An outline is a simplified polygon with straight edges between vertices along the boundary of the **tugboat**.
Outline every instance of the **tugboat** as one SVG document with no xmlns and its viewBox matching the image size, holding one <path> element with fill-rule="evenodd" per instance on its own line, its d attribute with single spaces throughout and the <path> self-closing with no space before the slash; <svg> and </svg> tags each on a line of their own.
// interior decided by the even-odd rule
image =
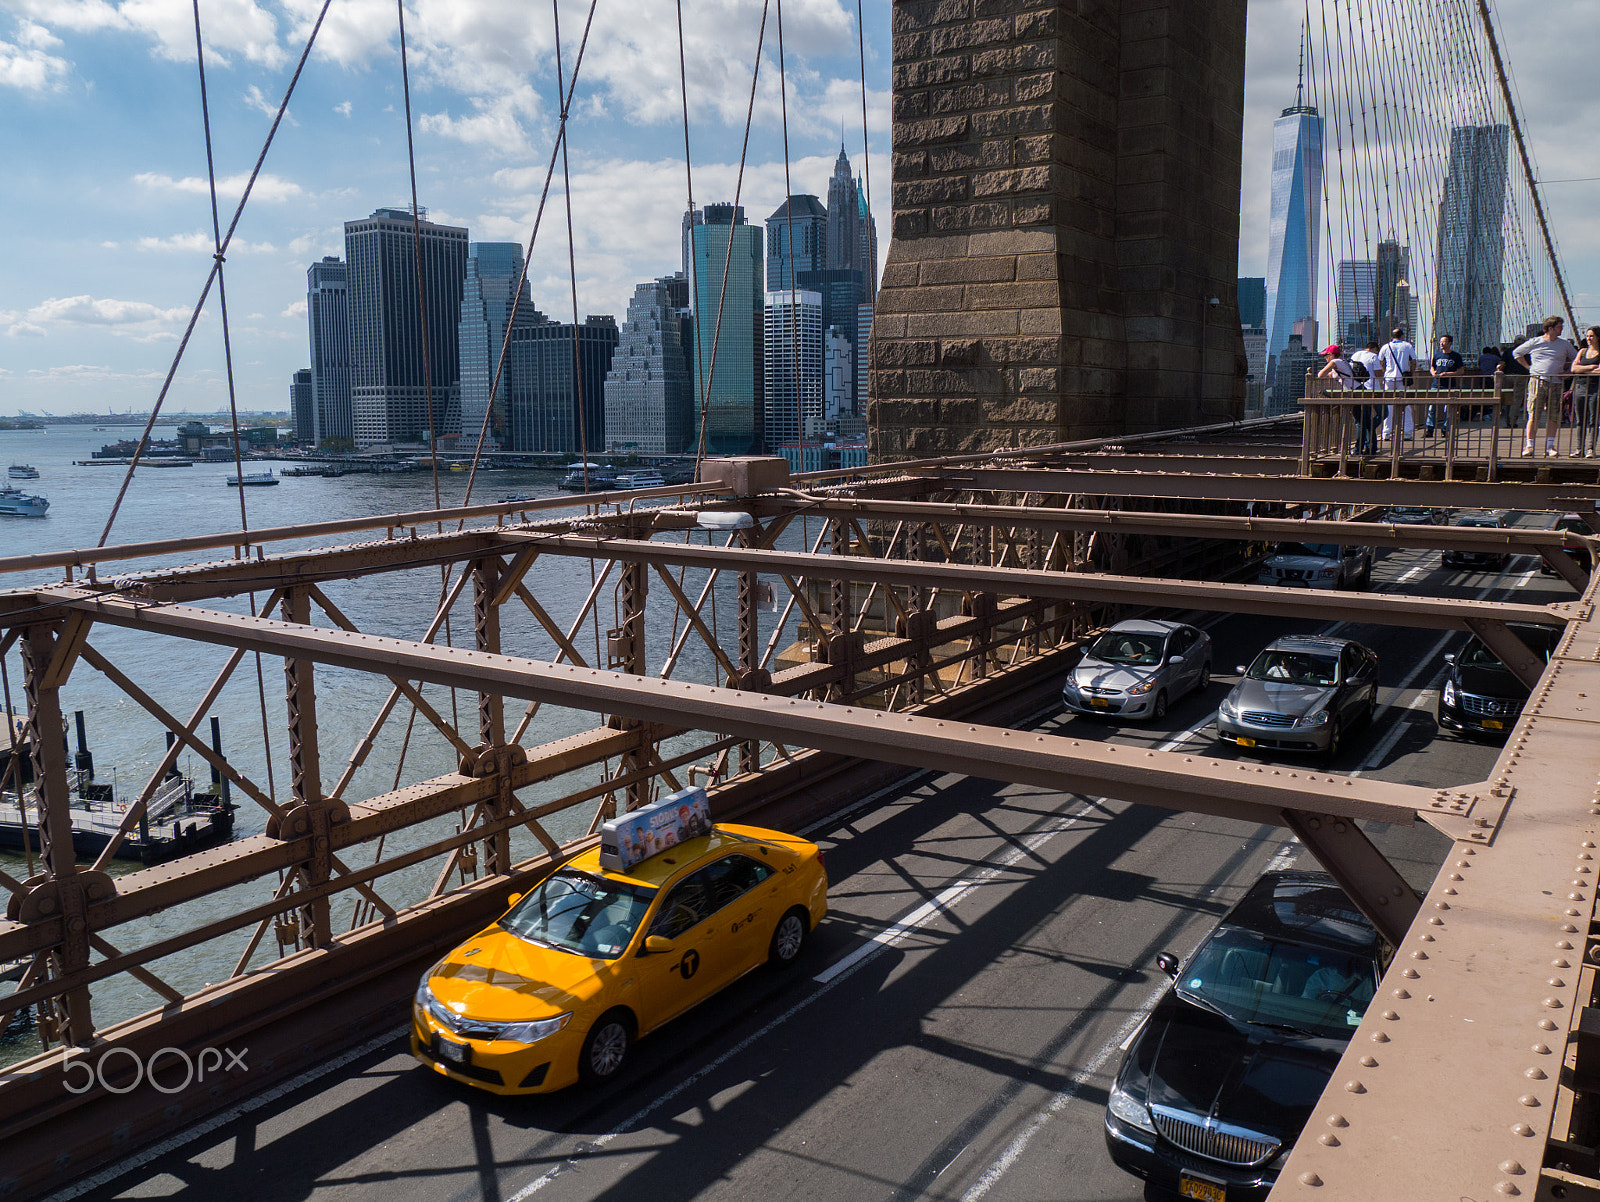
<svg viewBox="0 0 1600 1202">
<path fill-rule="evenodd" d="M 173 767 L 150 799 L 144 812 L 119 845 L 114 857 L 154 865 L 227 840 L 232 836 L 235 808 L 230 799 L 227 781 L 213 770 L 214 792 L 197 792 L 191 779 Z M 40 851 L 39 800 L 31 763 L 31 736 L 24 716 L 0 711 L 0 849 Z M 96 781 L 92 754 L 87 749 L 83 713 L 74 714 L 79 748 L 68 773 L 73 848 L 78 859 L 94 859 L 122 827 L 130 801 L 116 798 L 114 785 Z M 211 736 L 214 748 L 221 743 L 215 718 Z M 2 729 L 10 724 L 10 738 Z"/>
<path fill-rule="evenodd" d="M 25 494 L 19 489 L 13 486 L 0 487 L 0 515 L 27 517 L 44 517 L 49 507 L 49 501 L 41 496 Z"/>
</svg>

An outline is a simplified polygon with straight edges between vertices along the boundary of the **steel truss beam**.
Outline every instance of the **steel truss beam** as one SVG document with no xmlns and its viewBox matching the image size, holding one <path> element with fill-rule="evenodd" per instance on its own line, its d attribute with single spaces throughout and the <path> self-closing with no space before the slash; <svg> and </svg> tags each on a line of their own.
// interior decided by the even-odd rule
<svg viewBox="0 0 1600 1202">
<path fill-rule="evenodd" d="M 752 570 L 776 575 L 801 574 L 810 577 L 1046 599 L 1195 608 L 1213 611 L 1331 619 L 1430 629 L 1468 630 L 1470 621 L 1564 626 L 1573 616 L 1566 605 L 1545 606 L 1382 594 L 1370 594 L 1148 578 L 1081 572 L 1058 572 L 935 562 L 893 561 L 868 557 L 709 547 L 639 540 L 509 531 L 503 537 L 538 547 L 542 553 L 699 567 Z M 48 599 L 56 590 L 41 590 L 39 596 Z"/>
<path fill-rule="evenodd" d="M 1555 511 L 1592 509 L 1600 499 L 1600 485 L 1527 482 L 1486 482 L 1286 476 L 1276 477 L 1218 473 L 1127 473 L 1110 470 L 1058 470 L 1050 468 L 970 468 L 941 469 L 929 467 L 907 471 L 921 486 L 1021 494 L 1150 497 L 1204 500 L 1272 501 L 1346 505 L 1411 505 L 1462 508 L 1499 508 Z"/>
</svg>

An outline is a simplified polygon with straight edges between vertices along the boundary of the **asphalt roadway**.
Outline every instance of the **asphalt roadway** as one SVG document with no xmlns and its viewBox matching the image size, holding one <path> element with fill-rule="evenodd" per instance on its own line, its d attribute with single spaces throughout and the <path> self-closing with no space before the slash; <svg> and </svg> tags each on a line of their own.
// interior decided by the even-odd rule
<svg viewBox="0 0 1600 1202">
<path fill-rule="evenodd" d="M 1110 1163 L 1102 1142 L 1102 1105 L 1122 1047 L 1168 980 L 1153 964 L 1158 951 L 1187 954 L 1250 882 L 1269 866 L 1313 865 L 1283 830 L 951 776 L 931 776 L 809 830 L 826 849 L 832 910 L 794 970 L 754 973 L 640 1043 L 620 1080 L 603 1089 L 506 1100 L 458 1086 L 413 1062 L 397 1028 L 229 1121 L 114 1168 L 58 1197 L 211 1199 L 436 1200 L 663 1202 L 676 1199 L 990 1199 L 994 1202 L 1156 1198 Z M 1432 715 L 1443 657 L 1466 637 L 1379 627 L 1338 627 L 1379 653 L 1382 709 L 1370 729 L 1353 733 L 1333 770 L 1435 787 L 1485 779 L 1498 748 L 1438 732 Z M 1128 726 L 1050 713 L 1036 727 L 1142 746 L 1180 746 L 1231 759 L 1240 753 L 1216 743 L 1208 724 L 1238 665 L 1278 634 L 1332 630 L 1332 625 L 1230 616 L 1209 621 L 1216 664 L 1211 688 L 1175 704 L 1160 725 Z M 1373 587 L 1388 591 L 1540 601 L 1570 599 L 1571 588 L 1519 557 L 1503 572 L 1444 572 L 1434 552 L 1380 554 Z M 1371 829 L 1374 837 L 1417 887 L 1430 883 L 1448 843 L 1421 826 Z"/>
</svg>

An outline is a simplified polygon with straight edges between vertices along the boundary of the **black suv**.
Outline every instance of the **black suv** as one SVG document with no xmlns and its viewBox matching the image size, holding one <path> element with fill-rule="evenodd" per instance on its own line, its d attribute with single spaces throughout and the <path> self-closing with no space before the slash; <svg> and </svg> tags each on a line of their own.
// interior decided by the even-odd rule
<svg viewBox="0 0 1600 1202">
<path fill-rule="evenodd" d="M 1471 567 L 1503 569 L 1510 560 L 1510 552 L 1497 552 L 1449 550 L 1441 552 L 1441 565 L 1447 567 Z M 1452 524 L 1459 527 L 1502 529 L 1514 524 L 1506 510 L 1477 510 L 1459 513 Z"/>
<path fill-rule="evenodd" d="M 1458 732 L 1504 737 L 1517 720 L 1530 694 L 1530 689 L 1508 670 L 1489 648 L 1474 635 L 1460 653 L 1445 656 L 1447 668 L 1437 707 L 1437 721 L 1442 728 Z M 1544 662 L 1548 662 L 1563 632 L 1561 628 L 1522 623 L 1507 623 L 1508 627 Z"/>
<path fill-rule="evenodd" d="M 1265 1198 L 1366 1010 L 1392 952 L 1328 874 L 1290 871 L 1264 874 L 1184 964 L 1165 952 L 1156 961 L 1175 980 L 1134 1038 L 1116 1075 L 1105 1116 L 1105 1138 L 1112 1158 L 1121 1168 L 1185 1197 L 1232 1202 Z"/>
</svg>

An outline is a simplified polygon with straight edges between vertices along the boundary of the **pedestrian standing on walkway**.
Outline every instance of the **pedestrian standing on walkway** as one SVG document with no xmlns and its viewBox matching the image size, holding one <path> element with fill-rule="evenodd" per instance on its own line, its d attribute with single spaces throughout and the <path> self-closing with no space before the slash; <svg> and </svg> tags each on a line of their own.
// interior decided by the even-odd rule
<svg viewBox="0 0 1600 1202">
<path fill-rule="evenodd" d="M 1330 344 L 1321 352 L 1324 357 L 1324 365 L 1317 375 L 1317 379 L 1336 381 L 1335 388 L 1342 392 L 1354 390 L 1356 386 L 1352 365 L 1342 357 L 1342 348 L 1337 344 Z M 1339 442 L 1343 439 L 1343 427 L 1344 409 L 1342 405 L 1339 421 Z"/>
<path fill-rule="evenodd" d="M 1584 345 L 1578 352 L 1572 368 L 1574 374 L 1573 389 L 1574 406 L 1577 429 L 1577 443 L 1574 453 L 1592 459 L 1600 455 L 1600 327 L 1592 326 L 1587 329 Z"/>
<path fill-rule="evenodd" d="M 1444 334 L 1438 338 L 1438 347 L 1429 366 L 1434 390 L 1443 390 L 1458 387 L 1464 364 L 1463 357 L 1454 349 L 1452 335 Z M 1425 427 L 1425 437 L 1433 437 L 1437 431 L 1444 432 L 1448 425 L 1448 405 L 1442 403 L 1428 405 Z"/>
<path fill-rule="evenodd" d="M 1404 389 L 1407 385 L 1407 377 L 1417 361 L 1415 346 L 1406 340 L 1404 327 L 1397 327 L 1392 330 L 1391 338 L 1378 353 L 1384 369 L 1384 388 L 1391 391 Z M 1390 405 L 1383 431 L 1383 438 L 1401 437 L 1400 423 L 1403 416 L 1403 436 L 1408 440 L 1414 437 L 1413 405 Z"/>
<path fill-rule="evenodd" d="M 1370 340 L 1364 349 L 1355 351 L 1350 356 L 1351 369 L 1357 389 L 1370 392 L 1382 388 L 1383 370 L 1378 353 L 1379 345 L 1376 340 Z M 1355 415 L 1358 432 L 1358 439 L 1355 450 L 1357 454 L 1375 453 L 1377 426 L 1380 406 L 1373 404 L 1365 404 L 1357 407 Z"/>
<path fill-rule="evenodd" d="M 1557 433 L 1561 419 L 1564 376 L 1576 358 L 1577 350 L 1562 334 L 1564 323 L 1560 317 L 1551 316 L 1544 319 L 1542 334 L 1524 342 L 1513 350 L 1513 357 L 1532 375 L 1528 395 L 1528 415 L 1525 433 L 1524 458 L 1534 454 L 1534 431 L 1542 415 L 1545 423 L 1545 456 L 1555 458 Z"/>
</svg>

